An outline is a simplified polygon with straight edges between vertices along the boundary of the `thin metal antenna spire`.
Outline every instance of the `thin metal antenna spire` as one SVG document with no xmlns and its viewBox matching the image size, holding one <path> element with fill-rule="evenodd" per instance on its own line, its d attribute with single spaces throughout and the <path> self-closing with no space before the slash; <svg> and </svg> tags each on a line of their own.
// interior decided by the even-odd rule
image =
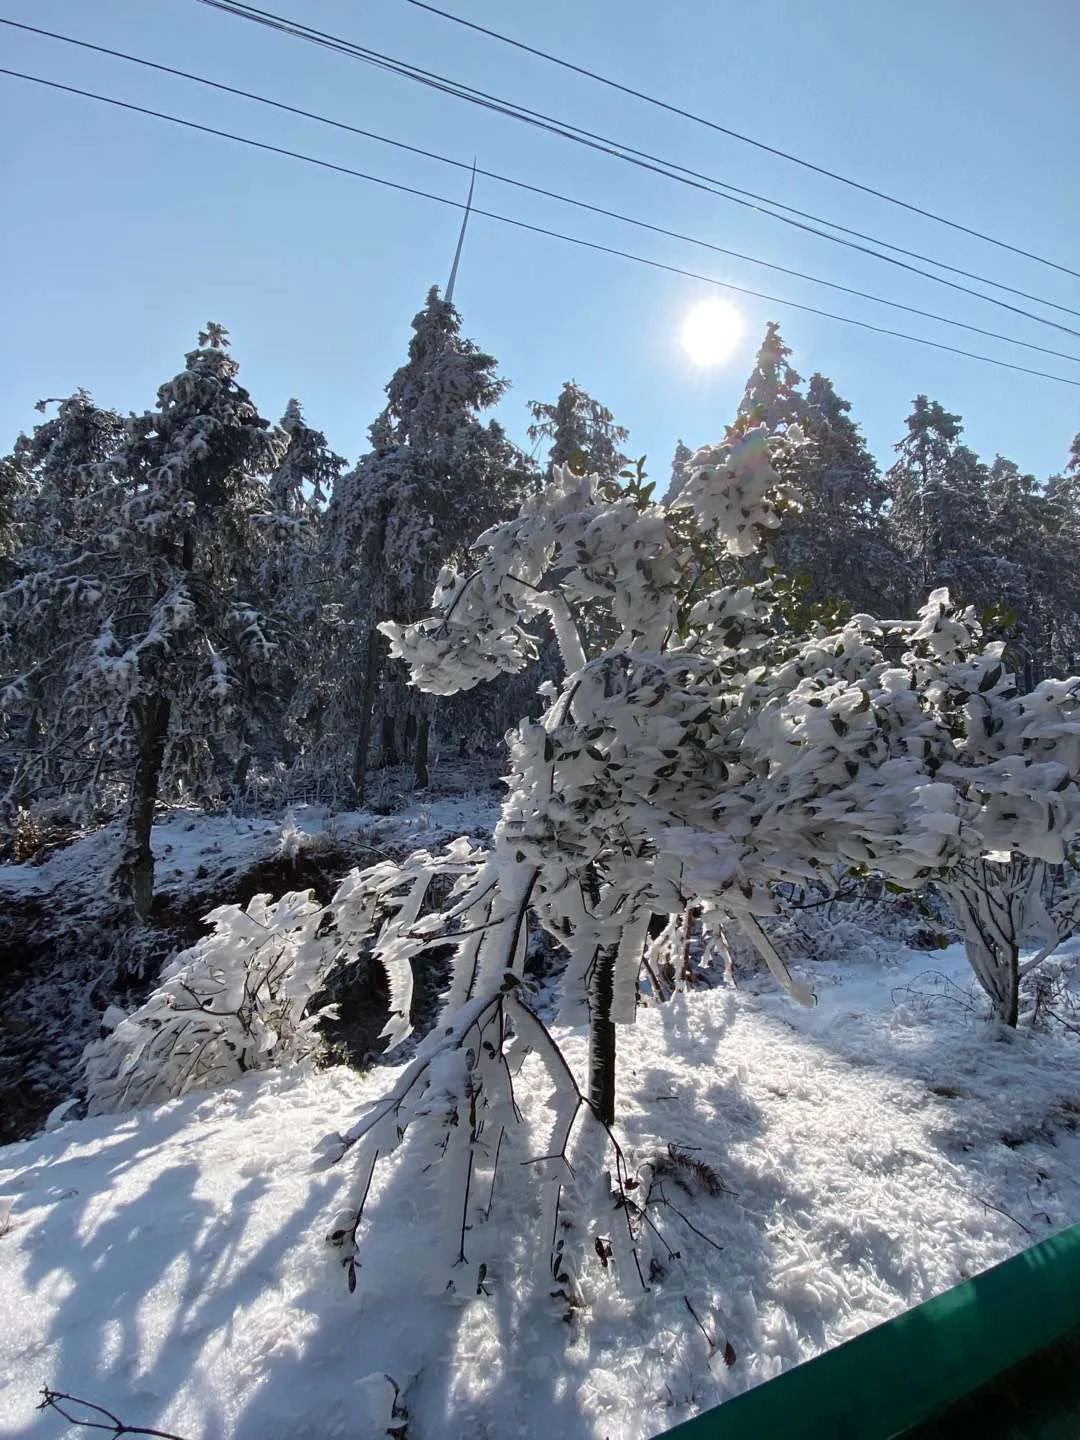
<svg viewBox="0 0 1080 1440">
<path fill-rule="evenodd" d="M 472 204 L 476 175 L 476 161 L 474 157 L 466 206 L 451 270 L 445 294 L 445 299 L 448 304 L 452 302 L 459 264 Z"/>
</svg>

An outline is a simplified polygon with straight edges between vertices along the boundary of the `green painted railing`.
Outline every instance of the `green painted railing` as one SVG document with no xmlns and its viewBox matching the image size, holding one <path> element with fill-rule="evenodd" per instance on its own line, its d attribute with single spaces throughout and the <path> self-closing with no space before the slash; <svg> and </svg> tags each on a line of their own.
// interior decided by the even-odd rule
<svg viewBox="0 0 1080 1440">
<path fill-rule="evenodd" d="M 1020 1437 L 1036 1440 L 1080 1440 L 1080 1224 L 872 1330 L 666 1433 L 681 1440 L 944 1440 Z"/>
</svg>

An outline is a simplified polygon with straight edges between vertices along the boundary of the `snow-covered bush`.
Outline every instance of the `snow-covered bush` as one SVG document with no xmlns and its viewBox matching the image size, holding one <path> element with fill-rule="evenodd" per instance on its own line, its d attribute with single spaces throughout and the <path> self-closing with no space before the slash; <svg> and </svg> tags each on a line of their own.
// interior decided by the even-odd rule
<svg viewBox="0 0 1080 1440">
<path fill-rule="evenodd" d="M 273 903 L 268 895 L 256 895 L 246 907 L 223 905 L 207 917 L 214 925 L 213 933 L 179 955 L 165 968 L 158 985 L 139 1009 L 126 1016 L 113 1007 L 103 1019 L 110 1033 L 88 1046 L 84 1058 L 89 1114 L 99 1113 L 172 1099 L 190 1090 L 235 1079 L 240 1074 L 306 1058 L 318 1049 L 320 1012 L 309 1012 L 309 1002 L 320 987 L 328 959 L 326 946 L 318 934 L 325 913 L 309 892 L 292 892 Z"/>
<path fill-rule="evenodd" d="M 430 923 L 418 918 L 429 888 L 437 876 L 450 876 L 459 884 L 483 863 L 483 854 L 461 839 L 437 857 L 420 850 L 399 865 L 388 861 L 349 873 L 328 906 L 318 904 L 311 892 L 292 892 L 273 903 L 268 895 L 257 895 L 244 907 L 228 904 L 208 914 L 213 932 L 167 964 L 156 987 L 138 1009 L 126 1017 L 115 1007 L 104 1016 L 108 1035 L 88 1045 L 84 1058 L 88 1108 L 93 1114 L 160 1102 L 252 1071 L 293 1064 L 317 1055 L 321 1048 L 319 1023 L 334 1007 L 312 1008 L 332 966 L 353 961 L 370 948 L 388 976 L 391 1017 L 383 1033 L 395 1045 L 409 1033 L 412 992 L 411 958 L 423 948 Z"/>
</svg>

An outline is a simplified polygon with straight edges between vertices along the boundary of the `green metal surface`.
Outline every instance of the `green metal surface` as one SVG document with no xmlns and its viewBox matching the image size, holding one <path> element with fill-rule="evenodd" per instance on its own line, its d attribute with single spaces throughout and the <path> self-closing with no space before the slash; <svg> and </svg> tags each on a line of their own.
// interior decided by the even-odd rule
<svg viewBox="0 0 1080 1440">
<path fill-rule="evenodd" d="M 1080 1232 L 1078 1225 L 860 1336 L 666 1433 L 680 1440 L 927 1440 L 1016 1436 L 1025 1440 L 1080 1439 Z M 1042 1421 L 1018 1398 L 1027 1386 L 1042 1397 L 1046 1413 Z"/>
</svg>

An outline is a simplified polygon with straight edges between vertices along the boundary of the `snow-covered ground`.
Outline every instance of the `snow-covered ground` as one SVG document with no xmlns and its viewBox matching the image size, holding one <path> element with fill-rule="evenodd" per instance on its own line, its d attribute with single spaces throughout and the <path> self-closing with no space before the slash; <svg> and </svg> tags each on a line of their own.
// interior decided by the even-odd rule
<svg viewBox="0 0 1080 1440">
<path fill-rule="evenodd" d="M 313 1171 L 311 1147 L 392 1081 L 392 1070 L 263 1076 L 137 1114 L 81 1121 L 0 1152 L 0 1191 L 12 1205 L 0 1246 L 0 1433 L 46 1440 L 67 1432 L 60 1418 L 33 1412 L 42 1384 L 105 1403 L 129 1423 L 162 1427 L 192 1440 L 288 1440 L 383 1437 L 395 1382 L 408 1415 L 408 1440 L 496 1437 L 635 1440 L 663 1429 L 885 1319 L 1080 1218 L 1080 1070 L 1075 1039 L 1026 1034 L 1000 1040 L 941 980 L 969 988 L 962 951 L 929 956 L 896 948 L 887 959 L 803 967 L 820 1000 L 805 1012 L 771 989 L 699 991 L 639 1012 L 637 1026 L 620 1031 L 621 1134 L 635 1164 L 675 1146 L 712 1167 L 731 1193 L 711 1194 L 690 1175 L 666 1183 L 672 1200 L 715 1249 L 665 1206 L 654 1217 L 680 1257 L 635 1306 L 619 1299 L 597 1260 L 586 1282 L 590 1304 L 569 1323 L 546 1287 L 533 1288 L 512 1249 L 490 1281 L 491 1295 L 459 1305 L 420 1296 L 409 1277 L 423 1269 L 422 1186 L 381 1171 L 372 1241 L 362 1241 L 360 1282 L 354 1295 L 322 1237 L 350 1182 L 349 1166 Z"/>
<path fill-rule="evenodd" d="M 399 849 L 435 845 L 460 834 L 488 836 L 497 817 L 502 791 L 487 785 L 472 796 L 453 795 L 414 800 L 387 816 L 364 810 L 332 813 L 322 805 L 297 805 L 280 816 L 249 818 L 229 814 L 208 815 L 196 810 L 175 810 L 164 815 L 153 825 L 152 840 L 155 859 L 155 892 L 173 897 L 217 885 L 290 848 L 339 846 L 371 850 L 375 859 L 381 847 Z M 116 863 L 120 836 L 118 823 L 92 831 L 36 863 L 0 865 L 0 900 L 30 897 L 62 896 L 68 909 L 74 908 L 73 894 L 110 905 L 106 878 Z"/>
</svg>

